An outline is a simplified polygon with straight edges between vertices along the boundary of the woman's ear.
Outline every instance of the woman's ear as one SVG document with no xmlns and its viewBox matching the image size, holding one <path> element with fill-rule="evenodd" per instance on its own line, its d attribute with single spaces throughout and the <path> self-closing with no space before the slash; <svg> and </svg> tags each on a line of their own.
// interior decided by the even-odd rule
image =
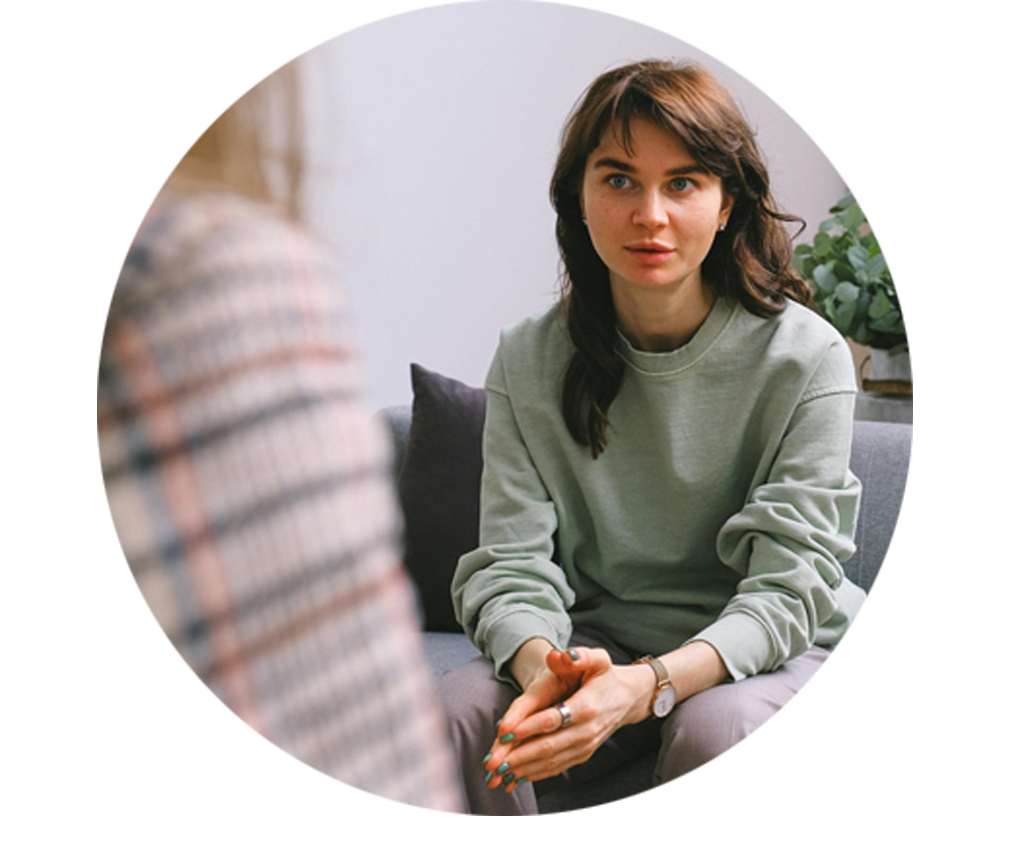
<svg viewBox="0 0 1013 849">
<path fill-rule="evenodd" d="M 723 230 L 729 219 L 734 206 L 735 200 L 734 195 L 722 187 L 722 202 L 719 215 L 719 219 L 720 229 Z"/>
</svg>

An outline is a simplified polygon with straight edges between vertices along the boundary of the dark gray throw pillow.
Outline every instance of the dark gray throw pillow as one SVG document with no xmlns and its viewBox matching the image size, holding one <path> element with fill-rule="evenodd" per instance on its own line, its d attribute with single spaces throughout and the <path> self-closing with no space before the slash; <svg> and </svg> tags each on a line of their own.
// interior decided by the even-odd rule
<svg viewBox="0 0 1013 849">
<path fill-rule="evenodd" d="M 478 546 L 479 499 L 482 464 L 482 437 L 486 406 L 486 392 L 412 364 L 411 373 L 413 392 L 412 419 L 404 460 L 398 482 L 398 490 L 405 521 L 405 565 L 417 587 L 424 613 L 424 628 L 429 631 L 463 631 L 454 615 L 450 592 L 451 580 L 460 556 Z"/>
</svg>

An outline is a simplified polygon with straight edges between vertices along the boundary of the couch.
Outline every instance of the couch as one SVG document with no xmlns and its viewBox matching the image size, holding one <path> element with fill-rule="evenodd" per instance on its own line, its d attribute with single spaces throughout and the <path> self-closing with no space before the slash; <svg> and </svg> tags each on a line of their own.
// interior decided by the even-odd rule
<svg viewBox="0 0 1013 849">
<path fill-rule="evenodd" d="M 477 546 L 482 458 L 481 437 L 485 411 L 485 392 L 414 364 L 411 368 L 413 403 L 386 408 L 380 413 L 393 435 L 395 476 L 404 519 L 404 562 L 415 586 L 424 628 L 423 643 L 434 678 L 479 654 L 455 620 L 448 587 L 459 556 Z M 893 532 L 906 483 L 911 437 L 911 424 L 855 421 L 851 468 L 863 483 L 863 497 L 856 537 L 857 552 L 844 566 L 849 577 L 868 592 L 875 581 Z M 608 802 L 650 789 L 654 758 L 649 754 L 581 785 L 557 787 L 547 792 L 537 788 L 540 813 L 568 811 Z"/>
</svg>

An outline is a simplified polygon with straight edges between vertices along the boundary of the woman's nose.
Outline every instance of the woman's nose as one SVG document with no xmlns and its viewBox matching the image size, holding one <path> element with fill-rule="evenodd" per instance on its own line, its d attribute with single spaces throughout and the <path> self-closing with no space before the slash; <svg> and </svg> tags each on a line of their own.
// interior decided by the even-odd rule
<svg viewBox="0 0 1013 849">
<path fill-rule="evenodd" d="M 665 212 L 663 199 L 658 192 L 648 191 L 641 195 L 634 213 L 634 223 L 653 228 L 663 226 L 667 221 L 667 216 Z"/>
</svg>

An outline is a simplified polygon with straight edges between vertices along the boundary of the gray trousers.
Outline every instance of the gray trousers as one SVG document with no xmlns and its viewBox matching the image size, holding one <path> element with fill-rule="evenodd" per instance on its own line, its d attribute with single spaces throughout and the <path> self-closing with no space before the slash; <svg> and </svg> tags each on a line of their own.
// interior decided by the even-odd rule
<svg viewBox="0 0 1013 849">
<path fill-rule="evenodd" d="M 807 682 L 827 657 L 828 650 L 816 647 L 773 672 L 714 687 L 681 702 L 664 721 L 652 719 L 619 729 L 588 761 L 538 785 L 548 790 L 555 784 L 580 784 L 644 753 L 658 751 L 654 780 L 657 785 L 685 774 L 731 748 L 771 717 Z M 508 794 L 500 788 L 491 791 L 485 783 L 486 770 L 482 762 L 494 741 L 495 725 L 518 694 L 515 689 L 495 679 L 491 665 L 485 658 L 477 658 L 445 674 L 437 683 L 437 690 L 448 720 L 450 736 L 456 751 L 469 813 L 483 815 L 531 815 L 539 813 L 534 785 L 525 783 Z M 634 658 L 596 633 L 575 633 L 570 645 L 606 648 L 616 664 L 630 664 Z"/>
</svg>

